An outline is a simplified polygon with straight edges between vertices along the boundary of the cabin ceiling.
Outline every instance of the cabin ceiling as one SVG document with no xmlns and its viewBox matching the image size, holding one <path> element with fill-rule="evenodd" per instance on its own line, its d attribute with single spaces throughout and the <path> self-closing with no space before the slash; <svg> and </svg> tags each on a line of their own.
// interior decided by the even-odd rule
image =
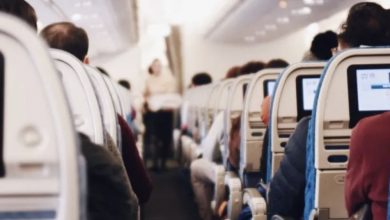
<svg viewBox="0 0 390 220">
<path fill-rule="evenodd" d="M 245 43 L 263 43 L 280 37 L 304 27 L 314 22 L 316 22 L 331 16 L 336 13 L 350 7 L 354 4 L 361 1 L 357 0 L 269 0 L 239 0 L 232 9 L 218 20 L 213 27 L 208 30 L 206 34 L 206 38 L 214 41 L 239 44 Z M 286 2 L 287 8 L 281 8 Z"/>
<path fill-rule="evenodd" d="M 68 21 L 73 22 L 85 29 L 89 35 L 90 41 L 90 48 L 89 55 L 93 57 L 97 57 L 121 52 L 130 46 L 138 42 L 137 7 L 135 0 L 27 0 L 35 9 L 37 13 L 39 22 L 38 25 L 40 29 L 51 23 L 63 21 Z"/>
</svg>

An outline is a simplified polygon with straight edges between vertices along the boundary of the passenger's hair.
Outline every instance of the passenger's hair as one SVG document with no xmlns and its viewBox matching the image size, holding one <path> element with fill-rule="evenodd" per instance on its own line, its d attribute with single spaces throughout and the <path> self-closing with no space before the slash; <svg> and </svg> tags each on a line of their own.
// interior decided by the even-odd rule
<svg viewBox="0 0 390 220">
<path fill-rule="evenodd" d="M 106 70 L 104 68 L 97 66 L 96 69 L 101 73 L 105 75 L 110 78 L 110 76 Z"/>
<path fill-rule="evenodd" d="M 351 7 L 348 15 L 347 20 L 342 26 L 342 31 L 339 36 L 340 39 L 351 47 L 358 47 L 362 45 L 373 46 L 378 46 L 389 45 L 390 42 L 388 38 L 388 26 L 387 22 L 388 12 L 380 5 L 376 3 L 370 2 L 360 2 Z"/>
<path fill-rule="evenodd" d="M 265 68 L 265 63 L 260 61 L 251 61 L 242 66 L 242 67 L 240 71 L 240 75 L 245 75 L 255 73 Z"/>
<path fill-rule="evenodd" d="M 61 22 L 59 23 L 55 23 L 50 25 L 43 29 L 40 34 L 47 42 L 51 48 L 61 49 L 70 53 L 77 57 L 79 60 L 83 61 L 87 55 L 89 46 L 89 41 L 88 36 L 84 29 L 80 28 L 69 22 Z"/>
<path fill-rule="evenodd" d="M 0 11 L 6 13 L 13 15 L 23 20 L 36 30 L 37 30 L 37 18 L 36 13 L 33 7 L 28 3 L 24 0 L 1 0 L 0 3 Z"/>
<path fill-rule="evenodd" d="M 231 67 L 227 72 L 225 76 L 226 79 L 233 78 L 237 77 L 239 75 L 241 67 L 239 66 L 233 66 L 235 67 Z"/>
<path fill-rule="evenodd" d="M 313 55 L 319 60 L 329 60 L 332 56 L 332 48 L 336 48 L 338 44 L 338 38 L 336 33 L 332 31 L 325 31 L 327 32 L 320 33 L 316 35 L 312 41 L 310 50 Z"/>
<path fill-rule="evenodd" d="M 192 80 L 192 85 L 198 86 L 207 84 L 212 83 L 212 79 L 210 75 L 209 74 L 205 72 L 200 72 L 202 73 L 198 73 L 193 76 L 191 82 Z"/>
<path fill-rule="evenodd" d="M 129 90 L 131 90 L 131 86 L 129 81 L 124 79 L 122 79 L 118 81 L 119 84 Z"/>
<path fill-rule="evenodd" d="M 155 58 L 149 66 L 148 69 L 148 73 L 151 75 L 155 74 L 153 72 L 153 68 L 152 67 L 155 62 L 159 61 L 160 60 L 156 58 L 156 60 Z"/>
<path fill-rule="evenodd" d="M 265 68 L 283 68 L 289 66 L 289 63 L 286 61 L 282 59 L 273 59 L 271 60 L 266 64 Z"/>
</svg>

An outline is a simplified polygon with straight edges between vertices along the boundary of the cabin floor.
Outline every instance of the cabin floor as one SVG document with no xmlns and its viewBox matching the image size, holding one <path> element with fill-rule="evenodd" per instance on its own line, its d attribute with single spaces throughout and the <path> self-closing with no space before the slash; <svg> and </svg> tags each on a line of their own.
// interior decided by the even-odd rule
<svg viewBox="0 0 390 220">
<path fill-rule="evenodd" d="M 143 206 L 142 219 L 145 220 L 200 220 L 196 203 L 195 203 L 190 181 L 190 174 L 188 169 L 182 169 L 173 161 L 168 161 L 167 170 L 157 172 L 149 171 L 153 181 L 154 187 L 151 197 L 148 203 Z"/>
</svg>

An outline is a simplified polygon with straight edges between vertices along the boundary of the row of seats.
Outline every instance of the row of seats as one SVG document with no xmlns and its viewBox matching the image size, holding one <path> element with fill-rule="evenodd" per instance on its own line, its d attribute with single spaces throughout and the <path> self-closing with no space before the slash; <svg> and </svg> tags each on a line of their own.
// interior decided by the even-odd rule
<svg viewBox="0 0 390 220">
<path fill-rule="evenodd" d="M 305 219 L 348 219 L 344 201 L 344 183 L 349 153 L 349 143 L 352 129 L 362 118 L 387 111 L 389 99 L 384 90 L 380 96 L 372 91 L 376 87 L 389 84 L 388 74 L 390 59 L 390 48 L 359 48 L 350 49 L 340 53 L 328 62 L 303 62 L 291 65 L 285 69 L 265 69 L 254 75 L 248 75 L 188 90 L 184 98 L 189 104 L 190 133 L 199 135 L 182 137 L 182 155 L 187 163 L 201 156 L 198 145 L 210 127 L 211 123 L 219 112 L 224 113 L 224 127 L 222 145 L 222 162 L 216 171 L 215 180 L 214 200 L 211 206 L 215 210 L 224 200 L 228 199 L 227 218 L 233 220 L 238 218 L 243 204 L 248 204 L 252 212 L 252 219 L 267 219 L 267 202 L 255 187 L 260 181 L 260 162 L 267 126 L 260 119 L 260 106 L 265 96 L 272 95 L 272 100 L 268 130 L 267 165 L 263 183 L 266 189 L 279 166 L 284 154 L 284 148 L 301 118 L 312 115 L 309 125 L 306 153 L 307 173 L 306 171 Z M 228 145 L 232 118 L 241 117 L 240 144 L 240 158 L 238 172 L 229 172 L 228 158 L 230 153 Z"/>
<path fill-rule="evenodd" d="M 1 14 L 0 19 L 0 46 L 2 102 L 2 139 L 1 159 L 2 175 L 0 179 L 0 219 L 86 219 L 86 196 L 87 192 L 86 165 L 79 146 L 79 141 L 76 131 L 86 134 L 94 143 L 108 147 L 106 131 L 118 148 L 121 146 L 121 133 L 117 119 L 117 114 L 124 116 L 131 114 L 129 104 L 130 96 L 129 92 L 93 68 L 83 64 L 76 58 L 65 52 L 53 49 L 49 51 L 46 46 L 27 25 L 9 15 Z M 109 149 L 119 155 L 120 149 Z"/>
</svg>

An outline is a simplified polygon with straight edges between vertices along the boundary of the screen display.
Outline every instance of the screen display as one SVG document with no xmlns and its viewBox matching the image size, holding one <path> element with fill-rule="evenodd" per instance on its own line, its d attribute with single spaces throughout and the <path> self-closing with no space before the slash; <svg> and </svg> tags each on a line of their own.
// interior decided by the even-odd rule
<svg viewBox="0 0 390 220">
<path fill-rule="evenodd" d="M 273 95 L 274 89 L 276 85 L 276 80 L 265 80 L 263 85 L 264 89 L 264 97 L 271 96 Z"/>
<path fill-rule="evenodd" d="M 312 110 L 317 89 L 319 81 L 320 80 L 319 77 L 317 78 L 303 78 L 302 81 L 302 86 L 303 104 L 303 108 L 305 111 L 309 111 Z"/>
<path fill-rule="evenodd" d="M 390 110 L 390 64 L 358 64 L 349 66 L 347 70 L 348 88 L 349 110 L 350 116 L 349 127 L 352 128 L 363 118 L 382 113 L 386 111 Z"/>
<path fill-rule="evenodd" d="M 307 116 L 311 115 L 313 107 L 314 107 L 314 101 L 320 80 L 320 74 L 313 74 L 309 75 L 301 75 L 296 77 L 296 94 L 297 106 L 296 104 L 297 110 L 297 121 L 306 116 Z"/>
<path fill-rule="evenodd" d="M 356 76 L 358 104 L 358 111 L 385 111 L 390 110 L 390 69 L 356 69 Z"/>
</svg>

